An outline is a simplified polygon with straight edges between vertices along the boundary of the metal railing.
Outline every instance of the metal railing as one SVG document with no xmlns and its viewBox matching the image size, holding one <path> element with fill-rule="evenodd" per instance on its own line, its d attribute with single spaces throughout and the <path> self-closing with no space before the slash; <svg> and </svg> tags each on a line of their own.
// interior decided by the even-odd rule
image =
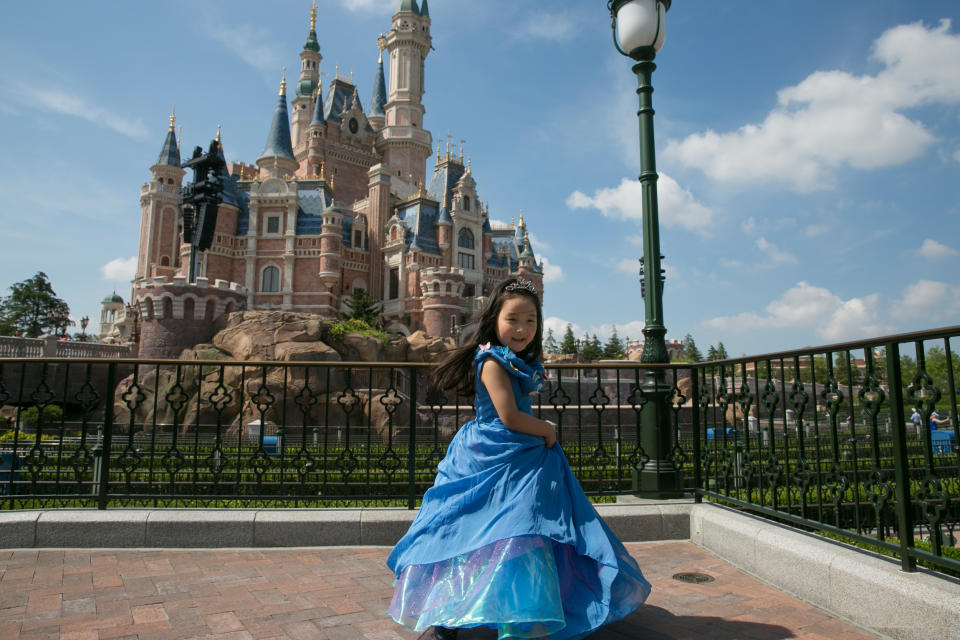
<svg viewBox="0 0 960 640">
<path fill-rule="evenodd" d="M 457 429 L 473 417 L 472 399 L 439 395 L 427 385 L 427 364 L 328 362 L 323 363 L 9 358 L 0 360 L 0 405 L 10 420 L 6 433 L 0 424 L 0 508 L 133 507 L 416 506 L 435 476 L 437 466 Z M 909 571 L 920 561 L 943 571 L 960 571 L 952 546 L 960 533 L 960 457 L 956 383 L 960 367 L 954 348 L 960 327 L 716 362 L 662 365 L 672 391 L 666 437 L 670 443 L 670 460 L 681 473 L 685 490 L 697 498 L 725 502 L 805 529 L 825 531 L 897 556 Z M 641 445 L 642 381 L 651 364 L 606 363 L 550 365 L 547 386 L 534 401 L 534 413 L 558 424 L 558 440 L 585 492 L 600 497 L 631 493 L 633 476 L 650 460 Z M 920 425 L 910 421 L 916 406 Z"/>
</svg>

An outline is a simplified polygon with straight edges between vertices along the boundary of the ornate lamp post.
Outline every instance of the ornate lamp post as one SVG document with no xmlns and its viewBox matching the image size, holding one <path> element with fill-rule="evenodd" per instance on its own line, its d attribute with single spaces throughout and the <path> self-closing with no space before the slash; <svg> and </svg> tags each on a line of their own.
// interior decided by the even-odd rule
<svg viewBox="0 0 960 640">
<path fill-rule="evenodd" d="M 660 250 L 653 117 L 651 76 L 656 67 L 653 60 L 664 42 L 666 13 L 672 0 L 608 0 L 607 6 L 611 15 L 614 45 L 620 53 L 636 61 L 632 69 L 638 81 L 639 108 L 638 112 L 641 161 L 640 179 L 642 190 L 643 250 L 641 274 L 645 313 L 644 344 L 641 362 L 653 364 L 665 364 L 670 361 L 666 347 L 662 305 L 663 281 Z M 648 459 L 633 470 L 633 491 L 647 497 L 677 497 L 683 492 L 681 475 L 670 457 L 672 445 L 670 399 L 673 387 L 667 383 L 664 368 L 646 369 L 641 389 L 645 398 L 641 418 L 641 444 Z"/>
<path fill-rule="evenodd" d="M 88 325 L 90 320 L 88 316 L 84 316 L 80 319 L 80 323 L 82 330 L 81 337 L 81 341 L 84 342 L 87 340 L 85 330 Z"/>
</svg>

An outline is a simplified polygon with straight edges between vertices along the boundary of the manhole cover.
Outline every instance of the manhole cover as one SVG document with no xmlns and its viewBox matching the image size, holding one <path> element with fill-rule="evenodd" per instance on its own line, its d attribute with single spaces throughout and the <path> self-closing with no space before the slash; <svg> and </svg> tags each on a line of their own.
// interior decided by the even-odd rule
<svg viewBox="0 0 960 640">
<path fill-rule="evenodd" d="M 693 572 L 686 572 L 684 573 L 679 573 L 672 575 L 673 579 L 683 582 L 692 583 L 704 583 L 713 581 L 716 579 L 708 574 Z"/>
</svg>

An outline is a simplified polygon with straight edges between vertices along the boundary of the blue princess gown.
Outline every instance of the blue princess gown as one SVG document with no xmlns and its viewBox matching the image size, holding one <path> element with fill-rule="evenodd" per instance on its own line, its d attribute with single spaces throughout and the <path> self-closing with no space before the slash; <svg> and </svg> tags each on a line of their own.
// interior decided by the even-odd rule
<svg viewBox="0 0 960 640">
<path fill-rule="evenodd" d="M 597 514 L 578 483 L 559 445 L 546 449 L 543 438 L 512 431 L 502 423 L 478 374 L 485 358 L 493 358 L 509 372 L 514 395 L 520 410 L 532 414 L 532 393 L 541 389 L 544 370 L 539 362 L 527 363 L 507 348 L 484 345 L 476 352 L 476 419 L 466 423 L 456 434 L 439 466 L 434 486 L 426 492 L 417 518 L 390 554 L 386 564 L 396 573 L 395 592 L 388 612 L 398 622 L 420 632 L 432 626 L 459 627 L 489 626 L 498 629 L 499 638 L 540 638 L 563 640 L 581 638 L 605 624 L 621 619 L 643 604 L 651 589 L 637 564 Z"/>
</svg>

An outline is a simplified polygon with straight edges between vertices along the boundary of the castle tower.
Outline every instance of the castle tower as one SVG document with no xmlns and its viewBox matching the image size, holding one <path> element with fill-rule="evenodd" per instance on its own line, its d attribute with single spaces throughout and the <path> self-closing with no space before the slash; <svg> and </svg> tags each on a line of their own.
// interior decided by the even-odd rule
<svg viewBox="0 0 960 640">
<path fill-rule="evenodd" d="M 456 268 L 434 267 L 421 270 L 420 286 L 422 295 L 422 327 L 429 336 L 448 336 L 452 334 L 453 327 L 462 324 L 466 319 L 467 312 L 462 305 L 462 300 L 464 285 L 464 273 L 462 269 Z"/>
<path fill-rule="evenodd" d="M 326 130 L 323 109 L 323 103 L 322 86 L 318 85 L 316 89 L 312 117 L 307 132 L 307 158 L 302 167 L 305 176 L 319 176 L 323 179 L 323 168 L 325 153 Z"/>
<path fill-rule="evenodd" d="M 423 11 L 418 6 L 416 0 L 402 0 L 397 11 L 393 16 L 391 29 L 386 36 L 386 48 L 390 57 L 390 71 L 388 101 L 385 106 L 386 122 L 377 145 L 377 150 L 383 154 L 384 162 L 390 167 L 392 174 L 414 184 L 425 181 L 426 160 L 432 153 L 432 136 L 423 126 L 424 107 L 421 100 L 425 91 L 424 80 L 424 61 L 431 48 L 430 21 L 425 2 Z"/>
<path fill-rule="evenodd" d="M 377 42 L 379 50 L 378 64 L 368 116 L 368 120 L 375 133 L 382 130 L 386 121 L 386 107 L 387 99 L 385 79 L 383 65 L 383 50 L 386 46 L 386 39 L 381 35 Z"/>
<path fill-rule="evenodd" d="M 101 316 L 98 337 L 101 341 L 111 334 L 116 324 L 123 318 L 124 312 L 124 303 L 123 298 L 114 291 L 113 294 L 104 298 L 101 303 Z"/>
<path fill-rule="evenodd" d="M 151 167 L 151 180 L 142 186 L 140 199 L 141 209 L 141 222 L 136 279 L 147 278 L 153 275 L 173 275 L 178 261 L 180 210 L 179 203 L 182 181 L 185 171 L 181 169 L 179 147 L 174 130 L 175 115 L 172 111 L 168 131 L 156 164 Z"/>
<path fill-rule="evenodd" d="M 286 99 L 286 85 L 285 73 L 282 78 L 276 107 L 265 147 L 257 162 L 261 177 L 282 177 L 286 175 L 294 175 L 298 167 L 291 145 L 290 127 Z"/>
<path fill-rule="evenodd" d="M 315 0 L 311 9 L 309 34 L 300 54 L 301 64 L 299 79 L 296 88 L 296 96 L 292 102 L 293 111 L 292 140 L 296 155 L 302 157 L 307 143 L 307 131 L 312 119 L 313 113 L 312 107 L 315 93 L 319 85 L 319 67 L 322 57 L 317 39 L 315 26 L 317 9 Z"/>
<path fill-rule="evenodd" d="M 452 252 L 451 248 L 452 242 L 453 220 L 450 215 L 449 208 L 449 195 L 446 191 L 444 194 L 444 200 L 439 212 L 438 219 L 438 246 L 441 251 L 441 263 L 446 266 L 452 266 Z"/>
<path fill-rule="evenodd" d="M 320 239 L 320 269 L 317 275 L 320 281 L 329 291 L 329 306 L 335 309 L 337 305 L 337 286 L 340 282 L 341 272 L 343 213 L 339 207 L 334 203 L 322 213 L 322 223 Z"/>
</svg>

